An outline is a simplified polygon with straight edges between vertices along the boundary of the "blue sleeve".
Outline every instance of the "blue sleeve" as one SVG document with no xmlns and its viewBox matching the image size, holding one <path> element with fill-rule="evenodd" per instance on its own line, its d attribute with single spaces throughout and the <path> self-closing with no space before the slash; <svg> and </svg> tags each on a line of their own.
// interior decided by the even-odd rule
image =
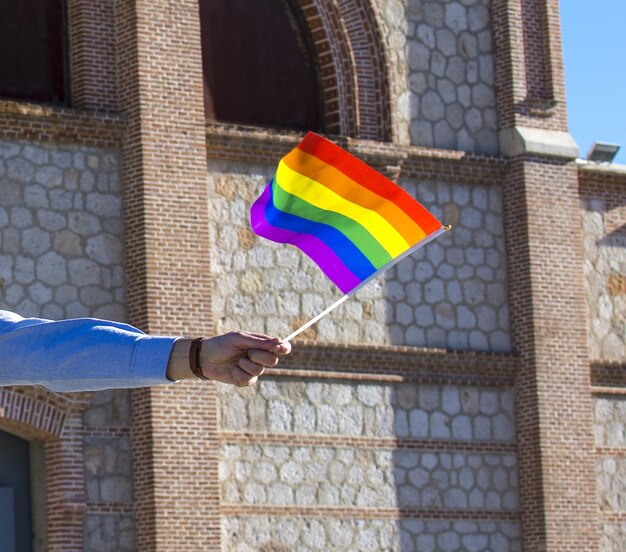
<svg viewBox="0 0 626 552">
<path fill-rule="evenodd" d="M 25 319 L 11 312 L 0 310 L 0 386 L 13 385 L 41 385 L 58 392 L 83 391 L 112 388 L 143 387 L 173 382 L 166 377 L 166 368 L 175 337 L 160 337 L 150 336 L 129 325 L 89 318 L 55 321 L 33 318 Z"/>
</svg>

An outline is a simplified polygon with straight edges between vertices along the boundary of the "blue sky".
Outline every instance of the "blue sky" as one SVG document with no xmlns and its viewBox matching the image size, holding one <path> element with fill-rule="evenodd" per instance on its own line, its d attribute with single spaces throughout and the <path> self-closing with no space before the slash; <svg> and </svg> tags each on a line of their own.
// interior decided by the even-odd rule
<svg viewBox="0 0 626 552">
<path fill-rule="evenodd" d="M 584 158 L 594 141 L 617 143 L 621 146 L 614 163 L 626 164 L 626 0 L 560 0 L 560 6 L 568 111 L 569 131 L 580 147 L 580 157 Z"/>
</svg>

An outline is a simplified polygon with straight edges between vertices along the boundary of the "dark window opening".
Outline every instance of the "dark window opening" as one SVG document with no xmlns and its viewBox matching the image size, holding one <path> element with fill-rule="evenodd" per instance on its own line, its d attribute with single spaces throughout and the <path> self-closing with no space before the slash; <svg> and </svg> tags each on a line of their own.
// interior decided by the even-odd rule
<svg viewBox="0 0 626 552">
<path fill-rule="evenodd" d="M 0 5 L 0 97 L 22 100 L 58 104 L 66 104 L 66 88 L 64 34 L 64 0 L 1 0 Z"/>
<path fill-rule="evenodd" d="M 29 443 L 11 434 L 0 431 L 0 540 L 1 538 L 0 549 L 9 552 L 23 552 L 32 551 L 32 525 L 31 502 L 30 465 Z"/>
<path fill-rule="evenodd" d="M 312 42 L 305 24 L 297 12 L 284 0 L 200 0 L 200 8 L 204 78 L 205 111 L 207 119 L 223 122 L 248 124 L 257 126 L 319 130 L 321 117 L 319 85 Z"/>
</svg>

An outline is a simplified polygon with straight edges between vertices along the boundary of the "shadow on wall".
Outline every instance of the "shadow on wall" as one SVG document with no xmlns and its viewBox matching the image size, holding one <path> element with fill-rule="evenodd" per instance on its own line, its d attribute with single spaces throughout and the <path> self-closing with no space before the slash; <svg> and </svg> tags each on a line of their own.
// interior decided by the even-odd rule
<svg viewBox="0 0 626 552">
<path fill-rule="evenodd" d="M 388 271 L 385 276 L 388 339 L 391 344 L 459 350 L 506 352 L 511 350 L 504 236 L 501 190 L 493 186 L 466 185 L 435 182 L 417 183 L 406 179 L 400 182 L 403 188 L 427 208 L 443 223 L 452 225 L 453 229 L 423 247 Z"/>
<path fill-rule="evenodd" d="M 602 246 L 615 247 L 626 248 L 626 223 L 599 239 L 596 245 Z"/>
<path fill-rule="evenodd" d="M 520 549 L 520 528 L 516 518 L 519 505 L 515 434 L 514 394 L 512 389 L 448 385 L 423 385 L 334 379 L 304 380 L 265 377 L 254 388 L 242 389 L 219 385 L 221 423 L 224 439 L 220 455 L 220 494 L 224 510 L 231 512 L 224 521 L 224 539 L 232 549 L 296 549 L 298 545 L 340 552 L 383 550 L 417 551 L 438 550 L 485 550 L 512 551 Z"/>
<path fill-rule="evenodd" d="M 433 550 L 491 550 L 506 551 L 521 550 L 520 525 L 514 518 L 519 508 L 517 460 L 513 445 L 515 438 L 514 394 L 512 390 L 449 385 L 419 385 L 404 383 L 392 387 L 390 401 L 393 410 L 397 447 L 392 455 L 393 477 L 397 506 L 401 513 L 399 524 L 399 550 L 406 552 Z"/>
</svg>

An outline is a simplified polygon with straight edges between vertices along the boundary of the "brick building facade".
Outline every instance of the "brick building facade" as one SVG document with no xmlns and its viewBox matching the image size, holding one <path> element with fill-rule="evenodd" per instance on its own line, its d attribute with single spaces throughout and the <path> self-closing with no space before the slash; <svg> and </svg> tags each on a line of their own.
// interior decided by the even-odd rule
<svg viewBox="0 0 626 552">
<path fill-rule="evenodd" d="M 582 162 L 568 132 L 557 0 L 288 0 L 291 24 L 302 27 L 319 84 L 320 131 L 393 179 L 456 229 L 402 262 L 294 342 L 294 354 L 252 388 L 241 389 L 197 382 L 166 387 L 58 395 L 39 388 L 0 389 L 0 428 L 31 443 L 33 550 L 67 551 L 329 550 L 616 551 L 626 549 L 626 387 L 625 370 L 626 326 L 625 169 Z M 92 316 L 127 321 L 153 334 L 199 335 L 239 328 L 285 336 L 338 297 L 314 265 L 294 249 L 255 239 L 247 222 L 247 211 L 283 155 L 301 139 L 302 131 L 207 120 L 202 26 L 198 1 L 65 1 L 66 97 L 62 105 L 0 98 L 0 306 L 24 315 L 57 318 Z"/>
</svg>

